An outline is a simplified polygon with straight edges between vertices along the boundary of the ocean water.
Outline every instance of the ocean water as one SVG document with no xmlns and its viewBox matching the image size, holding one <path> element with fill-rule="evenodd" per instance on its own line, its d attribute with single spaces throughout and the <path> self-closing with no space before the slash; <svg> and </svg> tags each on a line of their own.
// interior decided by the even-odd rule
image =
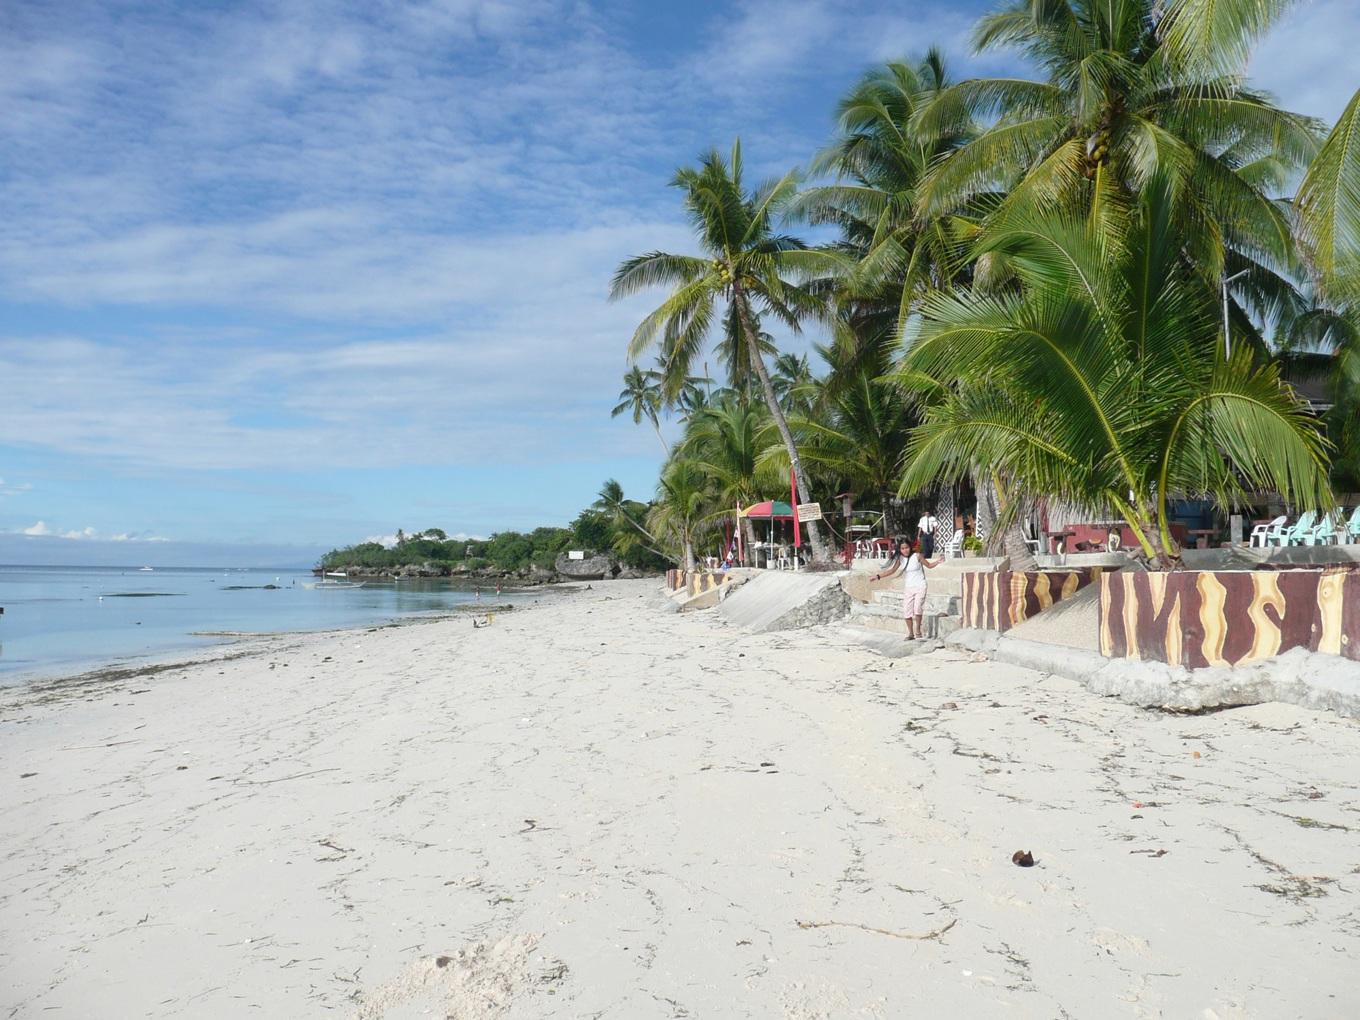
<svg viewBox="0 0 1360 1020">
<path fill-rule="evenodd" d="M 160 568 L 150 572 L 132 568 L 0 566 L 0 685 L 21 682 L 32 675 L 51 675 L 174 651 L 198 649 L 227 639 L 194 632 L 271 632 L 319 630 L 360 626 L 420 615 L 437 615 L 477 599 L 471 587 L 436 580 L 368 581 L 362 589 L 311 590 L 302 586 L 315 580 L 309 572 L 257 569 Z M 494 587 L 483 587 L 483 598 L 500 602 L 516 602 L 514 594 L 494 596 Z"/>
</svg>

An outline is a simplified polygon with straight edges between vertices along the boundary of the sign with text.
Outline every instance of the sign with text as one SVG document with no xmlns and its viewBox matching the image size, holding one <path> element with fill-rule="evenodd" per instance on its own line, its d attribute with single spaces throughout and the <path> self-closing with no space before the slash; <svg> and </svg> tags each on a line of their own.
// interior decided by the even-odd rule
<svg viewBox="0 0 1360 1020">
<path fill-rule="evenodd" d="M 581 550 L 570 550 L 568 553 L 568 558 L 575 561 L 584 560 L 586 554 Z"/>
<path fill-rule="evenodd" d="M 818 521 L 823 519 L 822 509 L 819 503 L 797 504 L 797 520 L 801 523 L 812 521 Z"/>
</svg>

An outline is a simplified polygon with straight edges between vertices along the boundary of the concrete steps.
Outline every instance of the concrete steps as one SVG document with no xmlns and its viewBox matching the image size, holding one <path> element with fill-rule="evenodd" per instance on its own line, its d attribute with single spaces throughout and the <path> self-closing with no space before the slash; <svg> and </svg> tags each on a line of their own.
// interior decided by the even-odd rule
<svg viewBox="0 0 1360 1020">
<path fill-rule="evenodd" d="M 851 606 L 848 623 L 854 627 L 905 635 L 907 628 L 902 606 L 903 594 L 899 591 L 875 591 L 873 601 L 866 603 L 855 603 Z M 932 592 L 927 595 L 923 624 L 927 637 L 942 639 L 959 628 L 961 622 L 958 597 L 949 594 Z"/>
</svg>

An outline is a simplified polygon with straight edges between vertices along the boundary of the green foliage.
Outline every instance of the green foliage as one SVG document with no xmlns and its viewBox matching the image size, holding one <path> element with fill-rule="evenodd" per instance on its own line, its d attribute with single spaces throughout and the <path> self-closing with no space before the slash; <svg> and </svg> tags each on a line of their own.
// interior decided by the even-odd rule
<svg viewBox="0 0 1360 1020">
<path fill-rule="evenodd" d="M 609 517 L 602 512 L 588 508 L 582 511 L 571 524 L 571 533 L 575 540 L 577 548 L 588 550 L 607 550 L 611 548 L 613 535 Z"/>
<path fill-rule="evenodd" d="M 391 570 L 411 566 L 429 566 L 441 573 L 490 569 L 511 573 L 527 570 L 532 565 L 549 571 L 560 554 L 569 549 L 612 552 L 626 565 L 647 570 L 662 570 L 671 563 L 656 547 L 640 524 L 646 517 L 649 505 L 626 499 L 618 482 L 608 481 L 595 505 L 582 511 L 568 528 L 544 526 L 527 533 L 512 531 L 497 532 L 486 539 L 449 539 L 441 529 L 431 529 L 409 536 L 401 530 L 398 544 L 390 549 L 372 541 L 325 553 L 318 565 L 324 569 L 362 568 L 373 570 Z"/>
<path fill-rule="evenodd" d="M 1360 93 L 1358 89 L 1324 143 L 1299 189 L 1298 200 L 1302 236 L 1325 292 L 1354 306 L 1360 304 Z"/>
<path fill-rule="evenodd" d="M 486 556 L 496 568 L 506 571 L 521 569 L 533 559 L 534 547 L 528 536 L 513 531 L 493 534 L 487 545 Z"/>
<path fill-rule="evenodd" d="M 1029 211 L 988 236 L 985 249 L 1003 253 L 1013 266 L 1022 289 L 1002 296 L 962 290 L 929 300 L 903 367 L 938 383 L 938 396 L 911 440 L 902 487 L 906 493 L 981 470 L 1011 480 L 1025 492 L 1056 496 L 1078 506 L 1109 506 L 1130 525 L 1149 560 L 1166 569 L 1180 562 L 1168 523 L 1168 501 L 1175 497 L 1209 495 L 1222 506 L 1234 505 L 1249 489 L 1274 489 L 1295 505 L 1312 508 L 1330 505 L 1325 448 L 1319 429 L 1272 366 L 1258 367 L 1245 347 L 1226 360 L 1213 334 L 1217 294 L 1200 279 L 1177 271 L 1182 224 L 1176 191 L 1164 180 L 1148 187 L 1116 239 L 1095 222 Z"/>
</svg>

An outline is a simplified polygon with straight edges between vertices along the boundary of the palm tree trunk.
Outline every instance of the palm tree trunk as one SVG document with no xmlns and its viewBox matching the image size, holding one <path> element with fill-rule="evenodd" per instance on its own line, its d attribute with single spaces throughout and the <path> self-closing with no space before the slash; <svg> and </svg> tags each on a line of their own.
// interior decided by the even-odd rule
<svg viewBox="0 0 1360 1020">
<path fill-rule="evenodd" d="M 652 422 L 655 431 L 664 453 L 668 458 L 670 454 L 670 447 L 666 442 L 659 428 L 659 423 L 656 418 L 652 418 Z"/>
<path fill-rule="evenodd" d="M 810 487 L 784 413 L 775 395 L 771 381 L 759 349 L 758 335 L 744 291 L 739 283 L 733 282 L 733 293 L 752 367 L 761 385 L 762 392 L 773 419 L 788 452 L 801 503 L 812 502 Z M 830 563 L 830 553 L 821 535 L 817 522 L 809 521 L 805 526 L 815 562 Z"/>
<path fill-rule="evenodd" d="M 696 566 L 692 537 L 687 531 L 683 538 L 683 547 L 684 567 L 686 571 L 693 572 Z"/>
<path fill-rule="evenodd" d="M 1000 537 L 1000 546 L 1010 561 L 1012 571 L 1032 571 L 1037 569 L 1038 564 L 1031 548 L 1026 541 L 1016 513 L 1009 520 Z M 1006 494 L 999 478 L 993 473 L 990 478 L 975 476 L 975 489 L 978 493 L 979 509 L 975 522 L 980 518 L 984 501 L 993 524 L 990 531 L 987 543 L 989 549 L 997 548 L 994 523 L 1003 517 L 1007 508 Z"/>
<path fill-rule="evenodd" d="M 755 540 L 755 536 L 753 523 L 749 517 L 742 517 L 741 523 L 744 545 L 743 553 L 744 553 L 743 559 L 747 560 L 752 558 L 752 550 Z"/>
</svg>

